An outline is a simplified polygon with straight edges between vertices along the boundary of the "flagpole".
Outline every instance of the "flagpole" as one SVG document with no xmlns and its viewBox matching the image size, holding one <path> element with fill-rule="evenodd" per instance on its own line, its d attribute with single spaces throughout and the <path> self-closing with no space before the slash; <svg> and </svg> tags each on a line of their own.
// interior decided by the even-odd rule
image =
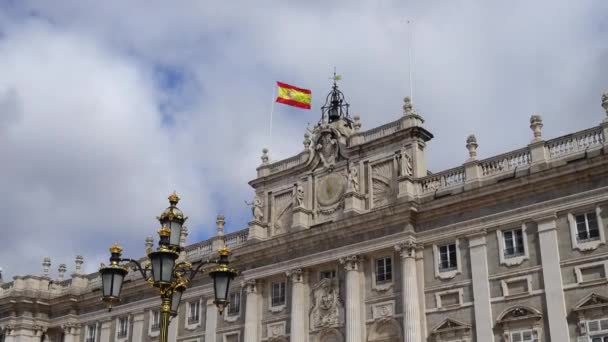
<svg viewBox="0 0 608 342">
<path fill-rule="evenodd" d="M 412 67 L 413 62 L 412 61 L 413 36 L 413 24 L 411 19 L 408 19 L 407 21 L 409 32 L 408 56 L 409 68 L 409 82 L 410 98 L 413 103 L 413 80 L 412 76 L 413 72 Z"/>
<path fill-rule="evenodd" d="M 271 147 L 272 139 L 272 124 L 273 118 L 274 106 L 276 102 L 276 89 L 273 87 L 272 97 L 272 101 L 270 115 L 269 134 L 269 147 Z"/>
</svg>

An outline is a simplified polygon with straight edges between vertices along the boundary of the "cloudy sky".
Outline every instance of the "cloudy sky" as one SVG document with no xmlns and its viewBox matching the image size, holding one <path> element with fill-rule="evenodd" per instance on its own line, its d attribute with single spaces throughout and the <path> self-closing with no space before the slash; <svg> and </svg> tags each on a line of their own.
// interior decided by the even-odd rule
<svg viewBox="0 0 608 342">
<path fill-rule="evenodd" d="M 600 105 L 600 94 L 608 88 L 608 2 L 604 0 L 428 1 L 255 1 L 177 1 L 39 1 L 0 0 L 0 214 L 2 218 L 0 261 L 6 279 L 17 274 L 40 274 L 42 257 L 51 256 L 53 275 L 60 263 L 66 263 L 71 274 L 75 254 L 84 255 L 86 271 L 94 271 L 108 256 L 107 247 L 117 239 L 124 245 L 128 256 L 138 257 L 144 254 L 144 238 L 159 229 L 154 217 L 167 206 L 166 196 L 175 189 L 182 197 L 181 207 L 189 217 L 190 242 L 200 241 L 214 232 L 216 213 L 226 214 L 228 232 L 244 228 L 250 213 L 244 202 L 253 196 L 247 182 L 254 177 L 263 146 L 270 146 L 272 159 L 282 159 L 300 151 L 306 124 L 317 122 L 334 66 L 343 77 L 341 88 L 366 129 L 400 117 L 403 96 L 408 94 L 408 48 L 412 29 L 414 102 L 435 137 L 427 149 L 430 168 L 436 171 L 458 165 L 466 159 L 465 137 L 472 133 L 477 134 L 481 159 L 526 145 L 530 140 L 529 117 L 534 111 L 543 115 L 545 137 L 554 137 L 599 124 L 604 115 Z M 273 87 L 277 79 L 313 90 L 313 111 L 276 106 L 272 140 L 267 136 Z M 407 18 L 415 22 L 408 28 Z"/>
</svg>

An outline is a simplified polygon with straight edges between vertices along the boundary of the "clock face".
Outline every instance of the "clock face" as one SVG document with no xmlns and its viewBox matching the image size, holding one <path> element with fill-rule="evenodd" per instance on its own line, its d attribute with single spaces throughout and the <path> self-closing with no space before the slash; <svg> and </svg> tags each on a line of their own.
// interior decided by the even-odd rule
<svg viewBox="0 0 608 342">
<path fill-rule="evenodd" d="M 330 206 L 336 204 L 342 197 L 345 192 L 346 188 L 346 180 L 344 176 L 340 174 L 332 173 L 322 178 L 317 181 L 317 200 L 320 205 L 325 206 Z"/>
</svg>

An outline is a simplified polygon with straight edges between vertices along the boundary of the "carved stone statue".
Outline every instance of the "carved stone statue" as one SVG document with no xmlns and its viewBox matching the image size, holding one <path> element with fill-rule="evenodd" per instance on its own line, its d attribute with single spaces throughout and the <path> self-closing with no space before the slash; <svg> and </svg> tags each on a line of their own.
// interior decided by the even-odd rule
<svg viewBox="0 0 608 342">
<path fill-rule="evenodd" d="M 263 218 L 264 218 L 262 202 L 260 198 L 256 195 L 251 203 L 245 201 L 246 204 L 251 207 L 254 220 L 261 222 L 262 222 Z"/>
<path fill-rule="evenodd" d="M 304 188 L 301 184 L 297 184 L 296 188 L 296 192 L 294 197 L 295 207 L 304 207 Z"/>
<path fill-rule="evenodd" d="M 338 141 L 333 137 L 331 133 L 324 133 L 320 138 L 315 148 L 319 155 L 325 167 L 332 168 L 335 164 L 338 152 Z"/>
<path fill-rule="evenodd" d="M 349 166 L 348 175 L 348 186 L 349 190 L 353 191 L 356 193 L 360 192 L 359 191 L 359 179 L 358 170 L 355 163 L 351 163 Z"/>
<path fill-rule="evenodd" d="M 405 148 L 401 150 L 399 158 L 400 158 L 400 176 L 412 176 L 413 168 L 412 163 L 412 159 L 408 153 L 406 152 Z"/>
</svg>

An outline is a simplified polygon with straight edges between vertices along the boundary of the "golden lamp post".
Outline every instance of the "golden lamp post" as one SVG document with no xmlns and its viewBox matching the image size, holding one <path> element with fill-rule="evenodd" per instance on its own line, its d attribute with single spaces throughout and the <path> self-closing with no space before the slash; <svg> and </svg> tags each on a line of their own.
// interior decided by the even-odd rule
<svg viewBox="0 0 608 342">
<path fill-rule="evenodd" d="M 230 252 L 226 246 L 218 250 L 219 258 L 214 260 L 201 261 L 193 264 L 186 261 L 176 262 L 182 249 L 179 245 L 183 225 L 187 218 L 176 206 L 180 199 L 175 192 L 168 197 L 170 206 L 157 218 L 161 224 L 161 228 L 158 232 L 160 239 L 157 250 L 148 252 L 150 263 L 143 267 L 137 260 L 121 257 L 122 249 L 117 243 L 110 247 L 110 264 L 99 269 L 102 279 L 102 299 L 108 306 L 110 311 L 115 304 L 120 303 L 120 294 L 123 282 L 128 271 L 127 265 L 131 263 L 135 265 L 135 269 L 139 271 L 145 281 L 158 289 L 161 299 L 160 322 L 160 342 L 167 342 L 170 317 L 177 315 L 177 311 L 183 293 L 188 287 L 191 281 L 204 265 L 214 264 L 207 272 L 213 280 L 215 298 L 214 302 L 218 309 L 220 316 L 228 303 L 228 294 L 230 281 L 235 277 L 237 271 L 228 267 Z"/>
</svg>

